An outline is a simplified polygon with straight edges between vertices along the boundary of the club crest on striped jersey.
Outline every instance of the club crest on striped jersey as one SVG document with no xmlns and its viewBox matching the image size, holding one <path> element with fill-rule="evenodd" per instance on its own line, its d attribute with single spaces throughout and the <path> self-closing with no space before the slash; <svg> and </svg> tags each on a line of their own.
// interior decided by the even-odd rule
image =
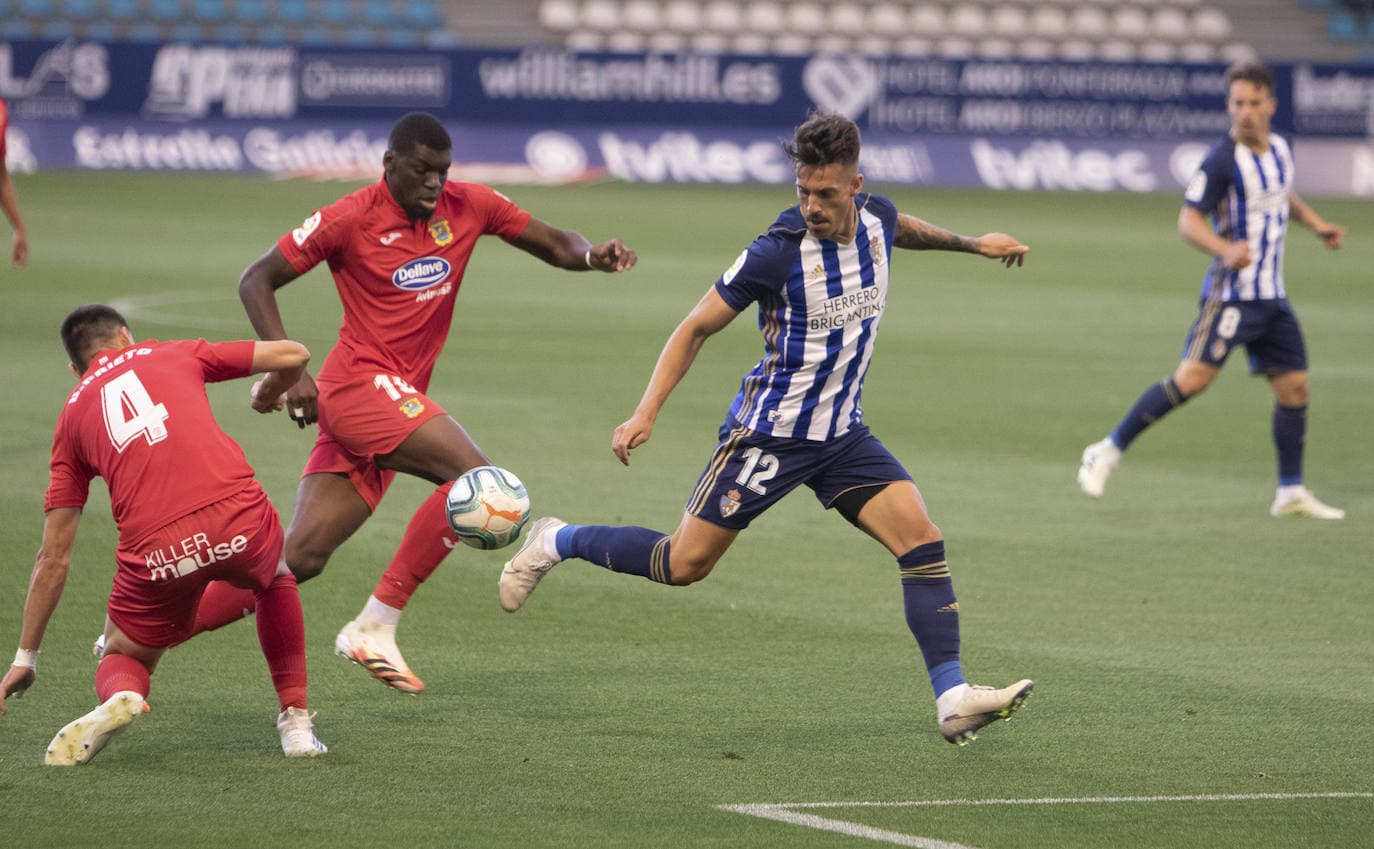
<svg viewBox="0 0 1374 849">
<path fill-rule="evenodd" d="M 871 260 L 874 267 L 881 267 L 886 261 L 883 240 L 877 236 L 871 237 L 869 245 Z"/>
<path fill-rule="evenodd" d="M 451 265 L 446 259 L 434 256 L 426 256 L 413 259 L 393 271 L 392 280 L 394 285 L 402 290 L 413 291 L 429 289 L 446 281 L 451 273 Z"/>
<path fill-rule="evenodd" d="M 450 226 L 446 219 L 440 219 L 429 224 L 428 231 L 434 240 L 437 246 L 445 246 L 452 242 L 454 237 Z"/>
</svg>

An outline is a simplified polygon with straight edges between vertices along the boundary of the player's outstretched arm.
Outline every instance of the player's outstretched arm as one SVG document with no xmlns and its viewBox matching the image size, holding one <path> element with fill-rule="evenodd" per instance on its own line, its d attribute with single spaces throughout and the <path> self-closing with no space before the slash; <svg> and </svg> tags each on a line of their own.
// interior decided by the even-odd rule
<svg viewBox="0 0 1374 849">
<path fill-rule="evenodd" d="M 16 267 L 22 267 L 27 264 L 28 252 L 28 244 L 25 226 L 20 213 L 17 196 L 12 177 L 4 162 L 0 160 L 0 207 L 10 222 L 13 232 L 11 262 Z"/>
<path fill-rule="evenodd" d="M 0 714 L 4 713 L 6 699 L 24 691 L 36 681 L 36 657 L 49 621 L 60 599 L 70 566 L 71 554 L 82 511 L 75 507 L 62 507 L 47 511 L 45 518 L 42 543 L 36 559 L 24 608 L 19 647 L 14 663 L 0 681 Z"/>
<path fill-rule="evenodd" d="M 912 250 L 942 250 L 975 253 L 986 257 L 999 259 L 1007 267 L 1022 265 L 1029 248 L 1011 236 L 998 232 L 989 233 L 978 237 L 971 237 L 957 234 L 910 215 L 899 213 L 897 230 L 894 239 L 895 247 Z"/>
<path fill-rule="evenodd" d="M 1345 227 L 1328 222 L 1294 192 L 1290 191 L 1289 198 L 1293 218 L 1313 230 L 1329 249 L 1335 250 L 1341 247 L 1343 238 L 1347 231 Z"/>
<path fill-rule="evenodd" d="M 633 415 L 614 430 L 611 449 L 624 465 L 629 466 L 630 452 L 650 439 L 654 423 L 669 395 L 687 372 L 705 341 L 730 323 L 739 313 L 725 302 L 713 287 L 680 323 L 665 343 L 648 384 Z"/>
<path fill-rule="evenodd" d="M 510 243 L 553 266 L 574 271 L 597 270 L 605 272 L 616 272 L 630 270 L 638 260 L 634 251 L 615 238 L 594 246 L 580 234 L 574 231 L 556 228 L 537 218 L 532 217 L 524 232 Z"/>
<path fill-rule="evenodd" d="M 276 290 L 301 276 L 275 245 L 245 269 L 239 281 L 239 295 L 252 324 L 260 339 L 267 341 L 287 340 L 287 336 L 275 294 Z M 302 428 L 318 419 L 317 404 L 318 392 L 312 377 L 302 369 L 296 382 L 285 391 L 285 402 L 290 418 Z M 283 393 L 263 393 L 274 400 Z M 255 393 L 253 402 L 256 410 L 258 401 Z"/>
</svg>

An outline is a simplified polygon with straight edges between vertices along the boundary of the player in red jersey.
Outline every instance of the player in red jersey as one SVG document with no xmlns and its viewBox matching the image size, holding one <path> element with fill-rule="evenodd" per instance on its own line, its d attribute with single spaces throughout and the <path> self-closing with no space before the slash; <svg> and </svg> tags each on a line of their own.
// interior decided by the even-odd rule
<svg viewBox="0 0 1374 849">
<path fill-rule="evenodd" d="M 624 272 L 636 263 L 636 254 L 616 239 L 593 245 L 578 233 L 554 227 L 534 217 L 494 190 L 477 184 L 447 182 L 452 144 L 441 123 L 426 113 L 410 113 L 391 130 L 382 179 L 314 213 L 243 272 L 239 293 L 256 331 L 262 339 L 286 338 L 274 292 L 321 262 L 328 263 L 345 310 L 338 341 L 314 381 L 307 374 L 285 394 L 288 411 L 301 427 L 318 420 L 319 434 L 298 489 L 294 515 L 286 533 L 285 560 L 299 581 L 320 574 L 332 553 L 370 517 L 397 472 L 414 475 L 438 485 L 411 519 L 396 553 L 359 615 L 342 629 L 335 641 L 336 652 L 364 666 L 375 677 L 398 690 L 418 694 L 425 685 L 409 668 L 395 644 L 396 624 L 409 598 L 457 542 L 446 521 L 445 496 L 452 482 L 465 471 L 491 462 L 459 424 L 426 392 L 433 368 L 447 335 L 462 276 L 479 236 L 492 234 L 552 265 L 572 271 Z M 242 594 L 224 588 L 205 598 L 205 618 L 228 621 L 250 606 Z"/>
<path fill-rule="evenodd" d="M 282 408 L 284 391 L 300 378 L 310 353 L 295 341 L 209 343 L 205 341 L 135 341 L 122 316 L 109 306 L 93 305 L 77 309 L 62 322 L 61 335 L 79 383 L 59 416 L 52 451 L 43 536 L 25 604 L 19 651 L 0 683 L 0 714 L 9 695 L 20 694 L 35 682 L 37 653 L 68 574 L 75 536 L 93 476 L 105 478 L 119 535 L 116 576 L 108 602 L 104 652 L 94 680 L 100 706 L 62 728 L 47 749 L 46 764 L 85 764 L 144 708 L 151 674 L 165 649 L 186 639 L 194 630 L 198 604 L 209 581 L 226 582 L 254 595 L 257 604 L 259 639 L 279 701 L 278 730 L 286 756 L 316 756 L 327 750 L 315 737 L 308 707 L 304 628 L 296 580 L 280 560 L 284 536 L 276 513 L 238 445 L 215 423 L 204 384 L 269 371 L 257 389 L 252 405 L 262 413 Z"/>
<path fill-rule="evenodd" d="M 6 135 L 8 127 L 8 109 L 4 100 L 0 97 L 0 208 L 9 220 L 13 230 L 11 259 L 14 266 L 21 267 L 27 263 L 28 247 L 26 231 L 20 212 L 12 177 L 9 172 L 6 163 L 7 148 L 6 143 Z"/>
</svg>

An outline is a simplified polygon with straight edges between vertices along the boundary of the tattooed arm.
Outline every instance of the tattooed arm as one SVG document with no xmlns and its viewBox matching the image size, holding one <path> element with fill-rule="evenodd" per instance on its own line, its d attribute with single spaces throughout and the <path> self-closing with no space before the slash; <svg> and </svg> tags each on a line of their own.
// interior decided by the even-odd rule
<svg viewBox="0 0 1374 849">
<path fill-rule="evenodd" d="M 1000 259 L 1007 267 L 1022 265 L 1029 248 L 1007 234 L 995 232 L 976 237 L 958 235 L 908 214 L 899 214 L 897 230 L 894 241 L 894 247 L 913 250 L 943 250 L 974 253 L 987 257 Z"/>
</svg>

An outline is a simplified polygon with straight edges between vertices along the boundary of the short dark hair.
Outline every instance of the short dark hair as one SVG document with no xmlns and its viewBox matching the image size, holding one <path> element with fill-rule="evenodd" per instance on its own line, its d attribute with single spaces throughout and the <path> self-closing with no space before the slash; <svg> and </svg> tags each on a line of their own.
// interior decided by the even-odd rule
<svg viewBox="0 0 1374 849">
<path fill-rule="evenodd" d="M 1239 61 L 1229 66 L 1226 72 L 1226 79 L 1228 90 L 1231 84 L 1237 81 L 1244 81 L 1266 89 L 1272 94 L 1274 90 L 1274 78 L 1271 70 L 1257 60 L 1250 59 Z"/>
<path fill-rule="evenodd" d="M 79 371 L 84 373 L 92 356 L 118 334 L 119 330 L 128 326 L 123 316 L 111 307 L 99 304 L 81 306 L 73 311 L 63 320 L 60 330 L 61 339 L 70 361 Z"/>
<path fill-rule="evenodd" d="M 400 119 L 391 130 L 388 141 L 389 150 L 400 153 L 406 153 L 421 145 L 436 151 L 449 151 L 452 147 L 451 138 L 441 123 L 433 116 L 424 112 L 411 112 Z"/>
<path fill-rule="evenodd" d="M 798 166 L 817 167 L 832 164 L 854 165 L 858 163 L 861 143 L 859 128 L 853 121 L 837 113 L 815 113 L 795 129 L 793 141 L 783 141 L 783 151 Z"/>
</svg>

